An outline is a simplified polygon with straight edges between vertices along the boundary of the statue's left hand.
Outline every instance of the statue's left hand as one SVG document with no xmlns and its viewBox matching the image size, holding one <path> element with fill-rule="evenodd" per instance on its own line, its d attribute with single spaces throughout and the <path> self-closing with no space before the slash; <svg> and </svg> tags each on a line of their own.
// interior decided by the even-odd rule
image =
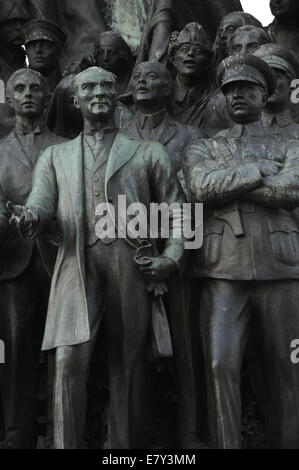
<svg viewBox="0 0 299 470">
<path fill-rule="evenodd" d="M 158 283 L 169 279 L 174 272 L 177 271 L 177 266 L 174 261 L 168 258 L 162 256 L 160 257 L 152 257 L 152 263 L 148 266 L 140 267 L 140 272 L 149 280 L 153 282 L 157 282 Z"/>
</svg>

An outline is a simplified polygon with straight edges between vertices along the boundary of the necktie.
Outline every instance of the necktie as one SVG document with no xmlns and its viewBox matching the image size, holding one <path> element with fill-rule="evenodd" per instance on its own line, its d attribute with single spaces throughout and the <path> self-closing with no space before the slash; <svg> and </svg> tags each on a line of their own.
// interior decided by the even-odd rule
<svg viewBox="0 0 299 470">
<path fill-rule="evenodd" d="M 99 156 L 100 156 L 104 149 L 105 148 L 103 140 L 104 136 L 104 132 L 102 131 L 100 131 L 95 134 L 95 145 L 93 151 L 95 160 L 97 160 Z"/>
</svg>

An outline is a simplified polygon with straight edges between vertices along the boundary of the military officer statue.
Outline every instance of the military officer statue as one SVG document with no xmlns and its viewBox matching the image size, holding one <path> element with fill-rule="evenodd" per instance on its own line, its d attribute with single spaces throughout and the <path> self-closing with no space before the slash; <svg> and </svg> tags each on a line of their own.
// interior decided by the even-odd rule
<svg viewBox="0 0 299 470">
<path fill-rule="evenodd" d="M 53 92 L 62 77 L 60 69 L 60 60 L 62 53 L 64 44 L 66 40 L 66 36 L 62 30 L 55 24 L 51 22 L 43 20 L 33 20 L 23 25 L 23 31 L 25 38 L 25 48 L 29 63 L 29 68 L 40 72 L 46 79 L 51 92 Z"/>
<path fill-rule="evenodd" d="M 252 54 L 265 61 L 268 65 L 272 67 L 276 76 L 276 90 L 269 99 L 264 109 L 262 118 L 263 124 L 268 133 L 281 134 L 288 136 L 292 139 L 299 139 L 299 124 L 294 122 L 291 111 L 291 96 L 292 90 L 291 85 L 292 81 L 298 77 L 299 69 L 299 63 L 295 55 L 287 48 L 273 43 L 262 45 Z"/>
<path fill-rule="evenodd" d="M 41 322 L 42 310 L 46 308 L 49 285 L 46 273 L 42 266 L 41 258 L 35 243 L 22 238 L 15 227 L 9 226 L 9 218 L 7 213 L 6 218 L 6 231 L 2 230 L 1 243 L 2 255 L 0 281 L 0 296 L 2 308 L 0 319 L 1 338 L 5 341 L 7 353 L 7 364 L 0 368 L 0 388 L 4 411 L 6 434 L 5 441 L 0 444 L 0 448 L 28 448 L 33 446 L 33 428 L 34 412 L 33 408 L 34 374 L 32 329 L 34 325 Z M 7 83 L 7 100 L 16 115 L 16 125 L 11 133 L 0 141 L 1 160 L 0 165 L 0 186 L 4 198 L 18 204 L 25 204 L 32 187 L 32 175 L 40 153 L 49 146 L 64 140 L 49 132 L 43 122 L 45 109 L 49 99 L 49 92 L 46 81 L 38 72 L 27 69 L 21 69 L 14 73 Z"/>
<path fill-rule="evenodd" d="M 147 417 L 150 410 L 148 403 L 149 390 L 147 352 L 151 328 L 153 297 L 149 290 L 162 293 L 160 284 L 180 270 L 184 252 L 183 239 L 171 236 L 158 252 L 155 241 L 136 239 L 123 234 L 124 228 L 118 225 L 119 236 L 101 237 L 95 229 L 101 218 L 96 208 L 102 203 L 111 203 L 126 225 L 130 219 L 118 209 L 118 195 L 126 195 L 128 204 L 142 202 L 148 209 L 151 202 L 179 203 L 184 201 L 168 155 L 162 145 L 134 140 L 116 131 L 114 123 L 114 110 L 116 102 L 116 83 L 114 74 L 93 66 L 76 76 L 75 105 L 82 110 L 85 124 L 84 133 L 70 143 L 54 146 L 43 154 L 36 170 L 33 190 L 27 202 L 27 207 L 14 207 L 11 221 L 30 237 L 43 231 L 53 217 L 57 217 L 61 235 L 61 241 L 53 279 L 43 346 L 44 350 L 56 349 L 56 362 L 54 400 L 54 442 L 56 448 L 77 448 L 82 446 L 87 398 L 86 386 L 91 355 L 99 329 L 105 328 L 108 356 L 110 405 L 109 410 L 109 447 L 114 449 L 145 448 L 149 446 L 148 438 Z M 140 272 L 134 258 L 145 244 L 150 258 Z M 173 228 L 173 217 L 169 222 Z"/>
<path fill-rule="evenodd" d="M 250 55 L 229 57 L 221 63 L 218 73 L 218 81 L 226 97 L 228 107 L 235 125 L 231 129 L 219 133 L 214 139 L 196 141 L 187 148 L 184 166 L 184 175 L 193 200 L 206 203 L 206 218 L 204 226 L 204 245 L 199 255 L 198 276 L 204 279 L 201 304 L 201 336 L 205 355 L 210 433 L 213 445 L 218 448 L 241 448 L 241 411 L 240 372 L 250 331 L 254 333 L 256 348 L 264 376 L 266 395 L 266 405 L 265 414 L 268 445 L 275 448 L 298 448 L 298 425 L 299 369 L 290 360 L 290 345 L 299 333 L 298 304 L 299 300 L 299 228 L 291 211 L 299 204 L 299 144 L 281 136 L 267 136 L 261 122 L 262 111 L 275 89 L 275 77 L 270 67 L 259 58 Z"/>
</svg>

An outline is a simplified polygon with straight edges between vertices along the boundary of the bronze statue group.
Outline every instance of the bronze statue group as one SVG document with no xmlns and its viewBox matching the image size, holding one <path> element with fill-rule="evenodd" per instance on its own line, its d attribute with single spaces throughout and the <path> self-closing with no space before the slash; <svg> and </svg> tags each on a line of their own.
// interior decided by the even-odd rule
<svg viewBox="0 0 299 470">
<path fill-rule="evenodd" d="M 135 51 L 117 31 L 104 30 L 104 20 L 97 10 L 98 33 L 86 52 L 71 54 L 68 32 L 64 27 L 37 15 L 43 2 L 1 1 L 0 22 L 0 77 L 6 85 L 6 101 L 0 105 L 0 305 L 0 338 L 5 344 L 6 363 L 0 366 L 0 396 L 4 432 L 0 449 L 29 449 L 37 446 L 35 398 L 42 380 L 47 394 L 48 437 L 55 449 L 81 449 L 84 443 L 91 363 L 107 370 L 109 394 L 106 445 L 109 449 L 151 449 L 156 431 L 154 395 L 161 385 L 155 374 L 173 368 L 173 381 L 168 393 L 175 396 L 175 414 L 172 418 L 172 446 L 181 449 L 238 449 L 242 447 L 242 406 L 241 375 L 246 361 L 246 373 L 265 424 L 266 448 L 299 449 L 299 366 L 291 361 L 291 343 L 299 337 L 299 105 L 291 100 L 293 79 L 299 78 L 298 25 L 299 6 L 297 0 L 270 0 L 275 20 L 267 29 L 252 15 L 238 10 L 239 2 L 221 2 L 216 34 L 213 38 L 214 17 L 202 21 L 190 0 L 179 22 L 180 2 L 152 1 L 139 50 Z M 99 204 L 110 203 L 118 213 L 118 196 L 125 195 L 129 205 L 204 203 L 203 248 L 186 251 L 184 237 L 175 237 L 175 215 L 170 213 L 170 236 L 164 239 L 122 237 L 116 225 L 116 236 L 99 238 L 96 233 Z M 83 25 L 89 22 L 97 2 L 90 0 L 90 11 L 81 10 Z M 68 14 L 72 8 L 67 0 L 59 4 Z M 215 9 L 218 0 L 200 3 Z M 184 17 L 193 21 L 181 24 Z"/>
</svg>

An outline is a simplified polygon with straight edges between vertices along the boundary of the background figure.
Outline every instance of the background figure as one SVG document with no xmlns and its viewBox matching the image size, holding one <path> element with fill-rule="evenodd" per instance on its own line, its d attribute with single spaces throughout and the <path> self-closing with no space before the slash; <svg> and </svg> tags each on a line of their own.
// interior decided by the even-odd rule
<svg viewBox="0 0 299 470">
<path fill-rule="evenodd" d="M 38 19 L 43 19 L 51 21 L 60 26 L 67 36 L 67 41 L 65 45 L 61 62 L 63 69 L 68 63 L 76 61 L 89 54 L 92 49 L 93 44 L 99 33 L 107 29 L 104 23 L 104 19 L 102 10 L 103 0 L 23 0 L 28 4 L 33 18 Z"/>
<path fill-rule="evenodd" d="M 228 46 L 229 40 L 236 29 L 242 26 L 249 25 L 261 28 L 263 27 L 260 21 L 253 16 L 251 14 L 239 11 L 236 11 L 225 16 L 220 23 L 218 28 L 213 50 L 215 55 L 215 65 L 217 66 L 223 59 L 229 55 Z"/>
<path fill-rule="evenodd" d="M 47 124 L 50 130 L 56 134 L 56 135 L 70 139 L 75 138 L 83 129 L 83 120 L 81 111 L 76 108 L 74 104 L 74 91 L 73 82 L 76 75 L 70 75 L 61 80 L 61 81 L 57 86 L 52 96 L 49 107 L 47 119 Z"/>
<path fill-rule="evenodd" d="M 94 59 L 96 65 L 116 75 L 117 79 L 117 91 L 119 95 L 127 92 L 128 87 L 134 65 L 132 53 L 128 45 L 121 35 L 112 31 L 108 31 L 101 33 L 95 42 L 94 47 Z"/>
<path fill-rule="evenodd" d="M 167 39 L 170 33 L 176 30 L 182 30 L 189 22 L 200 22 L 208 34 L 211 40 L 213 40 L 220 20 L 228 13 L 234 10 L 243 10 L 239 0 L 228 0 L 224 1 L 214 0 L 152 0 L 150 10 L 137 60 L 137 63 L 148 60 L 152 60 L 167 61 Z"/>
<path fill-rule="evenodd" d="M 230 128 L 233 124 L 227 105 L 225 97 L 221 90 L 217 89 L 213 94 L 208 104 L 205 109 L 204 115 L 202 121 L 202 127 L 210 136 L 214 136 L 219 131 Z M 230 55 L 241 54 L 250 54 L 258 48 L 259 46 L 269 42 L 270 38 L 267 32 L 263 29 L 254 26 L 246 25 L 235 30 L 228 40 L 228 51 Z"/>
<path fill-rule="evenodd" d="M 239 28 L 233 33 L 228 42 L 228 51 L 229 55 L 240 54 L 244 55 L 249 54 L 255 51 L 258 47 L 262 45 L 270 42 L 270 37 L 268 33 L 264 29 L 254 26 L 246 25 Z"/>
<path fill-rule="evenodd" d="M 49 290 L 49 278 L 43 266 L 43 260 L 47 259 L 54 264 L 55 258 L 46 258 L 46 253 L 51 256 L 49 250 L 42 250 L 46 242 L 40 238 L 37 243 L 22 238 L 16 228 L 8 224 L 9 217 L 7 213 L 6 230 L 1 236 L 2 266 L 0 278 L 0 296 L 1 306 L 0 325 L 1 337 L 5 342 L 7 354 L 7 364 L 0 367 L 0 389 L 3 405 L 6 434 L 5 441 L 0 444 L 0 448 L 30 448 L 34 446 L 34 401 L 35 367 L 33 355 L 33 331 L 39 324 L 38 347 L 40 351 Z M 10 200 L 15 203 L 24 204 L 32 188 L 33 172 L 41 151 L 54 144 L 64 140 L 49 132 L 44 125 L 44 114 L 49 98 L 49 92 L 46 81 L 38 72 L 27 69 L 21 69 L 14 73 L 7 84 L 7 101 L 16 114 L 16 125 L 11 133 L 0 141 L 1 160 L 0 165 L 0 187 L 6 201 Z"/>
<path fill-rule="evenodd" d="M 274 71 L 276 78 L 276 90 L 269 99 L 263 113 L 262 120 L 265 128 L 271 133 L 287 135 L 292 139 L 299 139 L 299 125 L 293 119 L 291 112 L 291 101 L 290 96 L 292 91 L 291 86 L 292 81 L 299 76 L 299 63 L 295 55 L 287 48 L 274 43 L 270 43 L 259 47 L 253 54 L 266 62 Z"/>
<path fill-rule="evenodd" d="M 11 75 L 18 69 L 25 67 L 25 53 L 22 46 L 23 42 L 23 35 L 21 30 L 22 26 L 31 19 L 30 14 L 23 0 L 0 0 L 0 79 L 6 84 Z M 15 123 L 15 117 L 13 111 L 2 99 L 0 105 L 0 137 L 3 137 L 11 131 Z"/>
<path fill-rule="evenodd" d="M 271 0 L 270 5 L 271 11 L 275 18 L 272 24 L 267 28 L 274 41 L 286 47 L 287 47 L 299 57 L 298 47 L 299 39 L 299 27 L 298 22 L 299 8 L 299 4 L 297 0 Z"/>
<path fill-rule="evenodd" d="M 169 110 L 173 118 L 182 123 L 201 127 L 202 114 L 214 88 L 212 72 L 212 60 L 213 54 L 211 48 L 211 44 L 205 31 L 201 25 L 197 23 L 190 23 L 180 32 L 173 33 L 170 43 L 168 55 L 170 63 L 175 73 L 175 80 Z"/>
<path fill-rule="evenodd" d="M 62 77 L 60 69 L 60 61 L 64 44 L 66 39 L 64 32 L 55 24 L 51 22 L 42 20 L 34 20 L 25 24 L 22 29 L 25 37 L 25 48 L 30 68 L 39 72 L 46 78 L 50 90 L 52 93 Z"/>
<path fill-rule="evenodd" d="M 23 41 L 22 26 L 31 19 L 29 12 L 22 0 L 16 1 L 12 0 L 2 0 L 0 3 L 0 78 L 6 83 L 9 78 L 16 70 L 25 66 L 25 53 L 22 47 Z"/>
</svg>

